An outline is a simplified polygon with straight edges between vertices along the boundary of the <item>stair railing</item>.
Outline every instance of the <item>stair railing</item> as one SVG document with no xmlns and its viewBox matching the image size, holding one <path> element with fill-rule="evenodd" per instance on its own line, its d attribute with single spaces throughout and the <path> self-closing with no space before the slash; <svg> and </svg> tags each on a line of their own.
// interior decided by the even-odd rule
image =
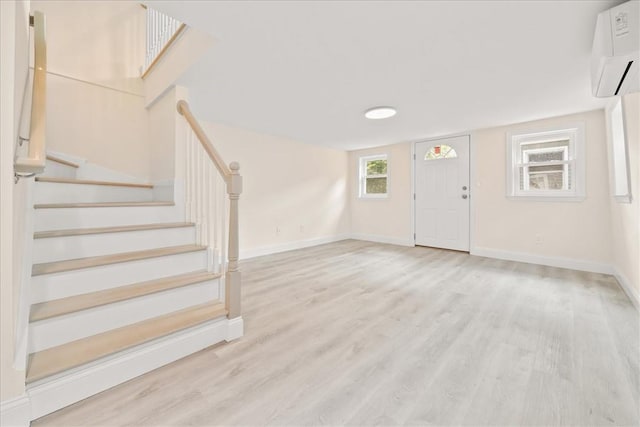
<svg viewBox="0 0 640 427">
<path fill-rule="evenodd" d="M 14 161 L 14 173 L 17 181 L 20 177 L 28 177 L 44 172 L 46 157 L 46 81 L 47 67 L 45 15 L 41 12 L 35 11 L 30 18 L 30 24 L 33 28 L 34 52 L 34 65 L 32 87 L 31 109 L 29 119 L 28 136 L 18 136 L 20 147 L 24 142 L 28 142 L 27 157 L 18 155 L 18 150 L 16 150 L 16 157 Z"/>
<path fill-rule="evenodd" d="M 225 274 L 225 302 L 229 320 L 241 315 L 241 274 L 239 270 L 239 241 L 238 202 L 242 189 L 242 178 L 239 173 L 240 165 L 236 162 L 231 162 L 228 166 L 223 160 L 192 113 L 187 102 L 181 99 L 177 104 L 177 110 L 186 120 L 190 128 L 185 149 L 185 211 L 187 220 L 196 223 L 196 235 L 198 243 L 208 246 L 213 252 L 213 270 Z M 221 187 L 225 187 L 228 198 L 228 254 L 225 250 L 226 214 L 226 199 L 223 191 L 217 191 Z"/>
<path fill-rule="evenodd" d="M 173 44 L 186 28 L 185 24 L 165 14 L 150 7 L 142 5 L 145 9 L 146 21 L 146 49 L 144 69 L 141 77 L 144 79 L 172 44 Z"/>
</svg>

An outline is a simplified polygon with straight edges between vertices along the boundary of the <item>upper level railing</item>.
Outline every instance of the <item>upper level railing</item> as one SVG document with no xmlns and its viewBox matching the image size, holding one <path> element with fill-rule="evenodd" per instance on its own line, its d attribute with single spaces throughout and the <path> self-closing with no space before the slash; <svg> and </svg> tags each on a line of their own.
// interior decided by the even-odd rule
<svg viewBox="0 0 640 427">
<path fill-rule="evenodd" d="M 187 139 L 185 153 L 185 207 L 187 220 L 196 224 L 198 243 L 209 247 L 216 254 L 213 269 L 225 274 L 225 302 L 229 319 L 241 316 L 240 294 L 241 290 L 241 275 L 239 269 L 239 241 L 238 202 L 242 189 L 242 178 L 239 172 L 240 165 L 236 162 L 226 164 L 192 113 L 186 101 L 180 100 L 177 104 L 177 111 L 184 116 L 192 132 Z M 224 246 L 226 228 L 226 201 L 216 189 L 219 184 L 225 187 L 229 202 L 228 219 L 228 254 Z M 221 178 L 221 182 L 215 178 Z"/>
<path fill-rule="evenodd" d="M 28 135 L 19 135 L 20 145 L 28 141 L 28 149 L 25 157 L 17 155 L 14 164 L 14 171 L 16 178 L 31 176 L 44 172 L 46 157 L 46 83 L 47 67 L 45 15 L 37 10 L 30 19 L 30 24 L 33 28 L 34 54 L 34 68 L 33 72 L 31 108 L 29 116 L 23 119 L 29 118 Z M 24 102 L 29 101 L 25 98 Z"/>
<path fill-rule="evenodd" d="M 145 78 L 170 46 L 186 28 L 185 24 L 161 12 L 144 5 L 146 12 L 146 49 L 144 69 L 141 78 Z"/>
</svg>

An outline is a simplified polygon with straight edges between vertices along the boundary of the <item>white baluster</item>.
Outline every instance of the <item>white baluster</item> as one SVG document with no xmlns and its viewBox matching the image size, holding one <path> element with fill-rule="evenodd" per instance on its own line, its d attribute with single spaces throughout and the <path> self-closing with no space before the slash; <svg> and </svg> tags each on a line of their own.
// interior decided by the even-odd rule
<svg viewBox="0 0 640 427">
<path fill-rule="evenodd" d="M 212 185 L 214 178 L 215 171 L 212 169 L 212 165 L 208 161 L 207 166 L 208 173 L 207 186 L 207 200 L 208 204 L 207 209 L 208 236 L 207 239 L 211 254 L 211 271 L 215 270 L 215 261 L 213 256 L 215 252 L 214 250 L 215 246 L 214 240 L 215 230 L 214 213 L 213 209 L 215 193 L 215 189 L 213 185 Z"/>
<path fill-rule="evenodd" d="M 228 262 L 227 255 L 227 229 L 226 225 L 227 221 L 227 206 L 226 187 L 226 183 L 221 179 L 219 183 L 219 206 L 217 214 L 219 216 L 221 224 L 220 229 L 221 272 L 226 271 Z"/>
<path fill-rule="evenodd" d="M 198 244 L 202 244 L 202 216 L 201 212 L 202 202 L 201 195 L 202 191 L 201 190 L 202 185 L 201 176 L 202 154 L 202 149 L 197 150 L 195 170 L 196 171 L 195 178 L 195 185 L 196 191 L 195 195 L 196 205 L 195 204 L 196 210 L 197 236 L 197 240 Z"/>
<path fill-rule="evenodd" d="M 190 164 L 189 159 L 190 161 L 191 144 L 192 134 L 191 130 L 187 128 L 185 131 L 186 132 L 184 154 L 184 178 L 185 206 L 185 218 L 187 222 L 191 220 L 191 182 L 189 178 Z"/>
</svg>

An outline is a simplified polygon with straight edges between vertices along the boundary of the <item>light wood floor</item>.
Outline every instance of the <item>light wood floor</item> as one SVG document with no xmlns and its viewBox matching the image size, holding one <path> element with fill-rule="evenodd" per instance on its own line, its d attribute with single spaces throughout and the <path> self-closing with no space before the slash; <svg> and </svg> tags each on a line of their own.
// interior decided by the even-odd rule
<svg viewBox="0 0 640 427">
<path fill-rule="evenodd" d="M 424 248 L 407 248 L 356 241 L 346 241 L 307 249 L 242 261 L 244 288 L 243 302 L 246 336 L 237 342 L 215 346 L 36 421 L 34 426 L 73 425 L 375 425 L 636 425 L 640 424 L 639 315 L 615 281 L 609 276 L 475 257 L 462 253 Z"/>
</svg>

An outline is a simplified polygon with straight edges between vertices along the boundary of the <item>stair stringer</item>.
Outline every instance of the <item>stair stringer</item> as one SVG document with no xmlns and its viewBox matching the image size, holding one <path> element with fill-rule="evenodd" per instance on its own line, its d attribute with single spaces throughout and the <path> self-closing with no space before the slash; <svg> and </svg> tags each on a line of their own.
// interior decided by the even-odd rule
<svg viewBox="0 0 640 427">
<path fill-rule="evenodd" d="M 89 162 L 84 158 L 65 153 L 49 150 L 48 154 L 52 155 L 58 158 L 77 164 L 78 166 L 76 171 L 75 178 L 80 179 L 106 181 L 111 181 L 135 183 L 143 184 L 146 183 L 143 178 L 137 177 L 117 171 Z M 46 172 L 46 167 L 44 176 L 49 176 Z"/>
<path fill-rule="evenodd" d="M 230 320 L 224 317 L 173 334 L 113 355 L 83 366 L 28 385 L 27 394 L 30 404 L 31 421 L 91 396 L 120 384 L 223 341 L 231 341 L 243 335 L 243 321 L 241 317 Z"/>
</svg>

